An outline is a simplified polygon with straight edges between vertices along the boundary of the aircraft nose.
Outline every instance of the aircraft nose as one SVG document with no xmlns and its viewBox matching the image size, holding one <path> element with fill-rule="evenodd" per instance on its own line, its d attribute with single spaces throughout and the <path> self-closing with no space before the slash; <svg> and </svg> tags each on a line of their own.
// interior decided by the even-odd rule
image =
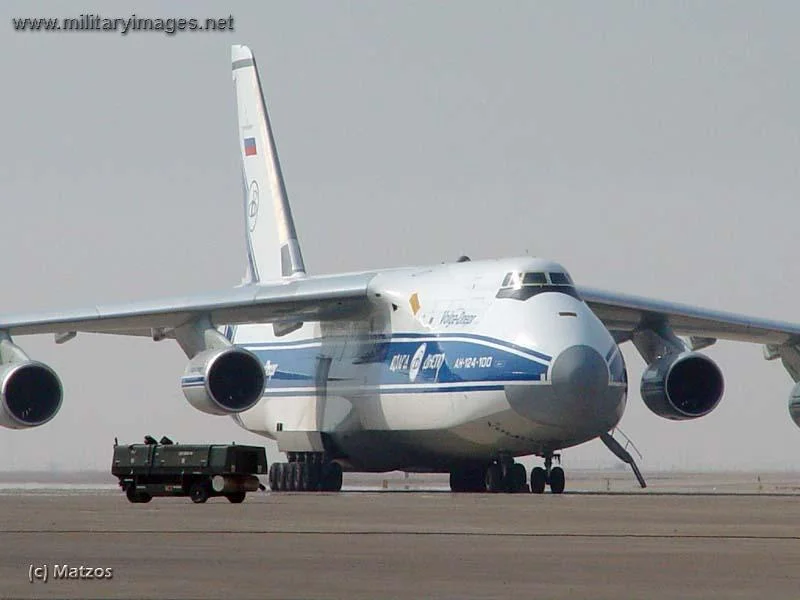
<svg viewBox="0 0 800 600">
<path fill-rule="evenodd" d="M 551 368 L 551 381 L 554 390 L 559 399 L 566 403 L 591 400 L 603 397 L 608 387 L 609 381 L 608 368 L 606 362 L 597 350 L 590 346 L 584 345 L 578 345 L 567 348 L 558 355 Z"/>
</svg>

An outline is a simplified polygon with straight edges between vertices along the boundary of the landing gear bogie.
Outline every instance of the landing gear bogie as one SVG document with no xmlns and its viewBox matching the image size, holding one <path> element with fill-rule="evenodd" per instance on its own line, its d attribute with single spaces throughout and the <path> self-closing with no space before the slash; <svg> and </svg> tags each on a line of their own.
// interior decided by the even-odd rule
<svg viewBox="0 0 800 600">
<path fill-rule="evenodd" d="M 516 493 L 528 490 L 526 470 L 523 465 L 514 462 L 513 458 L 505 456 L 487 465 L 481 465 L 477 464 L 454 467 L 450 473 L 450 488 L 452 492 L 461 493 L 478 492 L 501 493 Z"/>
<path fill-rule="evenodd" d="M 315 453 L 308 453 L 308 457 L 300 452 L 290 457 L 298 460 L 286 463 L 273 463 L 270 468 L 268 480 L 271 491 L 279 492 L 288 491 L 308 492 L 325 491 L 340 492 L 342 485 L 342 466 L 335 462 L 325 462 L 322 456 Z"/>
</svg>

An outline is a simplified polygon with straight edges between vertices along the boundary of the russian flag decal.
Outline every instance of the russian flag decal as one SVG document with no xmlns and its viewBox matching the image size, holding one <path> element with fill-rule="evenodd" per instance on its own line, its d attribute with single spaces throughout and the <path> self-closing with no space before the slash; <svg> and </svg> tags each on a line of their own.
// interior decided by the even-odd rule
<svg viewBox="0 0 800 600">
<path fill-rule="evenodd" d="M 257 154 L 256 143 L 256 139 L 252 137 L 250 138 L 244 138 L 244 146 L 245 156 L 252 156 Z"/>
</svg>

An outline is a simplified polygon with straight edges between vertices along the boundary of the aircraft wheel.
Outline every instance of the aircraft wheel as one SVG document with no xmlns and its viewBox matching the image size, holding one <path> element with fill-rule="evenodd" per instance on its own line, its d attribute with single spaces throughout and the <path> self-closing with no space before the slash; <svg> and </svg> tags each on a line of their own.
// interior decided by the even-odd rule
<svg viewBox="0 0 800 600">
<path fill-rule="evenodd" d="M 466 477 L 467 492 L 478 493 L 486 492 L 485 473 L 485 468 L 481 466 L 468 469 Z"/>
<path fill-rule="evenodd" d="M 321 482 L 321 469 L 319 463 L 307 463 L 305 471 L 305 490 L 315 492 L 320 490 Z"/>
<path fill-rule="evenodd" d="M 270 466 L 269 470 L 268 477 L 269 486 L 271 491 L 279 491 L 280 472 L 279 463 L 273 462 Z"/>
<path fill-rule="evenodd" d="M 471 473 L 468 469 L 462 468 L 454 468 L 450 473 L 449 481 L 451 492 L 458 493 L 469 492 L 471 482 L 470 477 Z M 481 479 L 483 479 L 483 475 L 481 472 Z"/>
<path fill-rule="evenodd" d="M 555 467 L 551 469 L 550 478 L 550 489 L 553 494 L 559 494 L 563 493 L 565 486 L 565 473 L 561 467 Z"/>
<path fill-rule="evenodd" d="M 531 493 L 540 494 L 544 492 L 546 484 L 546 473 L 544 469 L 540 467 L 534 467 L 531 472 L 530 481 L 530 489 Z"/>
<path fill-rule="evenodd" d="M 485 468 L 482 466 L 465 466 L 453 468 L 450 473 L 450 488 L 453 493 L 464 493 L 485 492 Z"/>
<path fill-rule="evenodd" d="M 503 491 L 503 479 L 501 466 L 497 464 L 491 464 L 486 470 L 485 480 L 486 490 L 491 493 L 497 493 Z"/>
<path fill-rule="evenodd" d="M 209 496 L 208 488 L 205 482 L 196 482 L 191 486 L 189 495 L 193 503 L 204 503 L 208 500 Z"/>
<path fill-rule="evenodd" d="M 289 463 L 278 463 L 277 472 L 277 490 L 283 492 L 289 490 Z"/>
<path fill-rule="evenodd" d="M 342 467 L 337 463 L 334 462 L 326 464 L 323 468 L 321 486 L 322 491 L 334 492 L 338 492 L 342 489 L 343 476 Z"/>
<path fill-rule="evenodd" d="M 298 492 L 307 492 L 311 490 L 310 482 L 311 476 L 311 465 L 307 463 L 297 463 L 297 481 L 295 486 Z"/>
<path fill-rule="evenodd" d="M 297 463 L 288 463 L 284 466 L 286 473 L 286 484 L 285 491 L 296 491 L 296 471 Z"/>
<path fill-rule="evenodd" d="M 230 503 L 238 504 L 243 502 L 246 496 L 246 492 L 236 492 L 227 495 L 227 498 Z"/>
<path fill-rule="evenodd" d="M 510 481 L 510 491 L 513 493 L 528 491 L 527 480 L 527 475 L 524 465 L 515 462 L 509 471 Z"/>
</svg>

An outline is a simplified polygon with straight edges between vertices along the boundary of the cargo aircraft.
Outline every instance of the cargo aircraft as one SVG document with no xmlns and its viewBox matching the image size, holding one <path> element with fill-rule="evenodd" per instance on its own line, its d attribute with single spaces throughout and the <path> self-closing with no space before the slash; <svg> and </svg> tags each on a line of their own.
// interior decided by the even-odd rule
<svg viewBox="0 0 800 600">
<path fill-rule="evenodd" d="M 723 397 L 723 375 L 714 361 L 697 351 L 721 339 L 763 343 L 767 359 L 780 359 L 795 382 L 800 381 L 800 324 L 771 321 L 577 286 L 564 266 L 550 260 L 526 257 L 471 261 L 464 257 L 453 263 L 316 276 L 307 273 L 287 196 L 255 60 L 247 46 L 232 47 L 232 72 L 238 111 L 238 138 L 243 170 L 247 270 L 243 284 L 201 295 L 36 314 L 0 316 L 0 425 L 20 429 L 40 426 L 54 417 L 62 402 L 62 384 L 52 368 L 30 358 L 17 344 L 17 337 L 51 332 L 61 344 L 80 332 L 146 336 L 156 341 L 174 339 L 190 359 L 180 382 L 187 401 L 196 409 L 214 415 L 229 415 L 246 430 L 274 439 L 289 461 L 271 465 L 268 482 L 273 490 L 340 490 L 343 471 L 380 472 L 394 470 L 449 473 L 452 491 L 562 493 L 566 476 L 558 463 L 559 451 L 598 438 L 632 467 L 644 486 L 632 457 L 613 435 L 626 407 L 628 381 L 620 344 L 631 341 L 647 365 L 640 384 L 641 398 L 653 413 L 671 420 L 691 420 L 711 413 Z M 790 417 L 800 425 L 800 384 L 790 394 Z M 544 460 L 529 473 L 515 458 L 530 454 Z"/>
</svg>

